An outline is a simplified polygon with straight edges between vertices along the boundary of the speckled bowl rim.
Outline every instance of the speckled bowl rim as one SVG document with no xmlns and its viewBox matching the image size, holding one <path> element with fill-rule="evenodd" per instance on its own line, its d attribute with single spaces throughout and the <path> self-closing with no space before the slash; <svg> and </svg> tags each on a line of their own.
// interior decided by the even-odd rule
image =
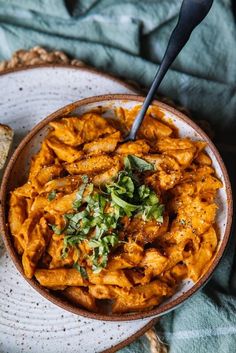
<svg viewBox="0 0 236 353">
<path fill-rule="evenodd" d="M 155 99 L 152 104 L 157 106 L 175 115 L 179 119 L 183 121 L 194 129 L 208 145 L 214 154 L 221 169 L 225 185 L 225 189 L 227 198 L 227 210 L 228 217 L 226 222 L 226 226 L 222 241 L 217 253 L 207 271 L 193 286 L 179 297 L 168 303 L 162 305 L 151 310 L 129 314 L 113 315 L 109 315 L 94 313 L 78 307 L 52 294 L 46 289 L 38 284 L 35 279 L 29 279 L 24 276 L 21 261 L 12 244 L 11 237 L 6 220 L 7 202 L 7 191 L 8 179 L 11 173 L 14 164 L 20 155 L 22 150 L 37 133 L 46 125 L 51 121 L 69 113 L 82 106 L 93 103 L 97 103 L 106 101 L 108 105 L 114 100 L 121 101 L 134 101 L 142 103 L 144 99 L 143 96 L 124 94 L 110 94 L 86 98 L 67 105 L 54 112 L 37 124 L 26 136 L 21 142 L 10 159 L 3 176 L 0 194 L 1 205 L 0 210 L 0 226 L 3 238 L 6 248 L 19 272 L 22 274 L 26 281 L 44 297 L 53 303 L 66 310 L 75 314 L 84 316 L 88 318 L 106 321 L 125 321 L 138 320 L 150 317 L 158 317 L 174 309 L 191 296 L 205 284 L 212 274 L 220 260 L 223 254 L 229 239 L 232 222 L 233 207 L 232 192 L 229 177 L 223 161 L 216 147 L 202 129 L 186 116 L 174 108 Z"/>
<path fill-rule="evenodd" d="M 107 73 L 102 71 L 100 71 L 93 67 L 85 65 L 83 66 L 79 66 L 68 64 L 63 64 L 57 63 L 59 64 L 51 63 L 43 63 L 39 64 L 36 64 L 28 66 L 24 66 L 12 68 L 5 69 L 4 71 L 0 72 L 0 77 L 5 75 L 18 73 L 28 71 L 40 69 L 67 69 L 87 72 L 116 82 L 122 86 L 130 90 L 135 94 L 140 94 L 141 90 L 136 87 L 134 81 L 130 80 L 125 81 L 125 79 L 122 80 L 122 78 L 118 77 L 111 73 Z M 72 104 L 74 103 L 69 103 Z"/>
</svg>

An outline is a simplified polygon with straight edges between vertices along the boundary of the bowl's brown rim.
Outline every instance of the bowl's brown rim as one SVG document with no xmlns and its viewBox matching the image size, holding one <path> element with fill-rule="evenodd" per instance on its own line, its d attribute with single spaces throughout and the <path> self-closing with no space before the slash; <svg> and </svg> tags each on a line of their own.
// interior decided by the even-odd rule
<svg viewBox="0 0 236 353">
<path fill-rule="evenodd" d="M 4 173 L 0 193 L 1 204 L 0 213 L 0 225 L 5 245 L 16 267 L 26 280 L 32 286 L 42 295 L 53 303 L 72 313 L 95 319 L 106 321 L 126 321 L 143 319 L 149 317 L 156 317 L 164 314 L 180 305 L 206 283 L 222 256 L 228 242 L 231 228 L 233 207 L 232 194 L 229 177 L 223 161 L 218 151 L 215 146 L 206 134 L 202 130 L 202 129 L 186 116 L 175 109 L 164 103 L 154 100 L 152 104 L 156 105 L 165 110 L 175 115 L 189 125 L 198 132 L 202 139 L 206 141 L 214 154 L 220 166 L 224 180 L 227 199 L 227 204 L 228 216 L 225 230 L 222 242 L 207 272 L 188 290 L 179 297 L 175 299 L 171 302 L 147 311 L 123 315 L 109 315 L 93 313 L 77 307 L 57 297 L 41 286 L 33 279 L 27 279 L 24 275 L 20 259 L 16 253 L 12 244 L 11 239 L 6 220 L 7 200 L 7 187 L 8 179 L 14 164 L 26 144 L 46 125 L 51 121 L 61 116 L 69 114 L 76 108 L 92 103 L 107 102 L 108 106 L 114 100 L 143 102 L 144 98 L 143 96 L 124 94 L 110 94 L 108 95 L 101 95 L 83 99 L 70 104 L 62 108 L 51 114 L 34 127 L 21 142 L 15 151 L 8 164 Z"/>
</svg>

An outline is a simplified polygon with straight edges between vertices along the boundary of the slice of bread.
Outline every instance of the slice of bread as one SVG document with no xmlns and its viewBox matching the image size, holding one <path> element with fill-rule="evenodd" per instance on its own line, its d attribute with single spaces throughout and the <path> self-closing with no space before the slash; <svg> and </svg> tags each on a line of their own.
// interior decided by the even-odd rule
<svg viewBox="0 0 236 353">
<path fill-rule="evenodd" d="M 7 158 L 13 139 L 13 131 L 10 127 L 6 125 L 0 124 L 0 170 L 3 168 Z"/>
</svg>

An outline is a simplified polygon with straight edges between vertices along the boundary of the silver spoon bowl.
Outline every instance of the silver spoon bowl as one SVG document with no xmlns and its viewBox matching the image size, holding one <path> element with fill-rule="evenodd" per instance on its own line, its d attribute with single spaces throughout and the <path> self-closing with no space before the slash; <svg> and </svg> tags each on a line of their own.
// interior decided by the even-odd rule
<svg viewBox="0 0 236 353">
<path fill-rule="evenodd" d="M 178 22 L 172 33 L 165 53 L 155 77 L 140 111 L 134 121 L 129 134 L 123 141 L 124 142 L 131 141 L 135 140 L 138 130 L 141 125 L 147 110 L 149 106 L 153 100 L 157 90 L 169 68 L 182 49 L 188 41 L 192 32 L 202 21 L 208 13 L 213 3 L 213 0 L 183 0 L 183 2 L 180 11 Z"/>
</svg>

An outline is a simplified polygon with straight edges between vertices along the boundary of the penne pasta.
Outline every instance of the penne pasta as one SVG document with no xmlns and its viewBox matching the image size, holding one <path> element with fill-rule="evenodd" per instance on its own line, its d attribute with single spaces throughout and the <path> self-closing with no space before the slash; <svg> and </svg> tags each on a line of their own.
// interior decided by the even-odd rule
<svg viewBox="0 0 236 353">
<path fill-rule="evenodd" d="M 197 282 L 204 274 L 214 257 L 218 244 L 217 231 L 215 225 L 217 206 L 216 200 L 218 191 L 223 185 L 216 175 L 210 158 L 205 151 L 206 143 L 179 137 L 177 129 L 171 123 L 166 121 L 161 111 L 156 107 L 150 107 L 139 132 L 137 140 L 120 144 L 140 108 L 138 106 L 128 110 L 121 108 L 116 109 L 116 117 L 104 118 L 101 111 L 97 109 L 80 117 L 64 117 L 50 123 L 50 132 L 42 143 L 40 151 L 32 158 L 28 181 L 11 192 L 8 220 L 15 248 L 21 258 L 25 276 L 36 279 L 40 285 L 59 294 L 75 305 L 94 312 L 126 313 L 149 310 L 174 294 L 184 279 L 189 278 Z"/>
<path fill-rule="evenodd" d="M 81 274 L 75 269 L 71 268 L 72 269 L 61 268 L 59 269 L 36 269 L 35 274 L 35 276 L 38 281 L 41 285 L 46 287 L 49 288 L 56 288 L 62 286 L 86 286 L 86 282 L 83 278 Z"/>
</svg>

